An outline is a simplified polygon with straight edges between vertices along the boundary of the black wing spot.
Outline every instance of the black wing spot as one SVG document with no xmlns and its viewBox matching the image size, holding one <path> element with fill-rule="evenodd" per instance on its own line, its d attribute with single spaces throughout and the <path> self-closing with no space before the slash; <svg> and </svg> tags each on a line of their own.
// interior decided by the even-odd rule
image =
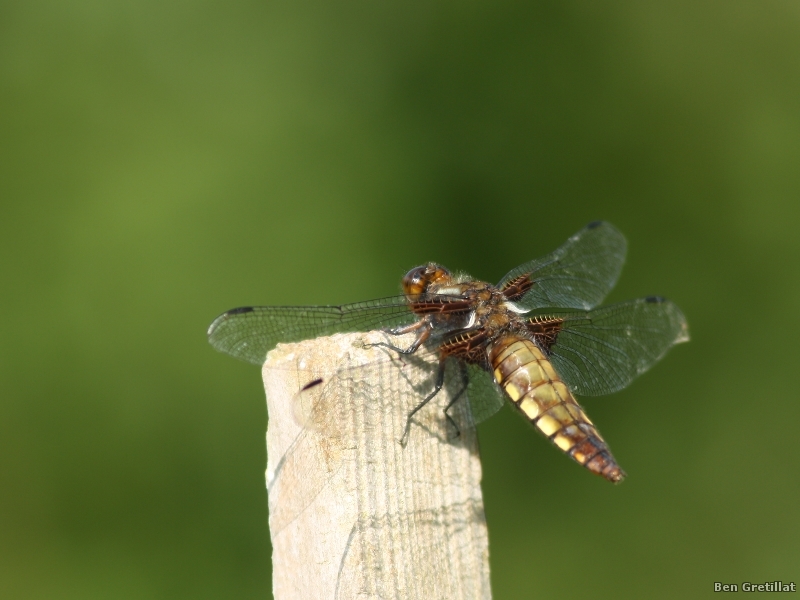
<svg viewBox="0 0 800 600">
<path fill-rule="evenodd" d="M 600 220 L 595 221 L 591 222 L 585 227 L 588 229 L 594 229 L 602 225 L 604 221 Z"/>
<path fill-rule="evenodd" d="M 649 303 L 662 303 L 666 300 L 664 297 L 658 296 L 649 296 L 645 298 L 645 301 Z"/>
<path fill-rule="evenodd" d="M 240 308 L 235 308 L 230 310 L 225 313 L 227 315 L 233 315 L 245 313 L 254 311 L 254 307 L 238 307 Z"/>
<path fill-rule="evenodd" d="M 323 383 L 323 379 L 322 378 L 318 378 L 311 381 L 306 384 L 301 388 L 301 392 L 306 391 Z"/>
</svg>

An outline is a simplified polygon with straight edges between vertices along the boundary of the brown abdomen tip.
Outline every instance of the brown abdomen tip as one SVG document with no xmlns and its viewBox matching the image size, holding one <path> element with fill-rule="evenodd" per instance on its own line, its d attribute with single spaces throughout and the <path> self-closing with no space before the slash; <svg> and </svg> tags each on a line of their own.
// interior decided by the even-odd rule
<svg viewBox="0 0 800 600">
<path fill-rule="evenodd" d="M 624 480 L 626 476 L 627 476 L 625 472 L 616 465 L 615 465 L 602 474 L 609 481 L 615 484 L 617 484 Z"/>
<path fill-rule="evenodd" d="M 589 470 L 615 484 L 621 482 L 626 476 L 625 472 L 622 470 L 613 458 L 607 448 L 596 454 L 588 461 L 584 465 Z"/>
</svg>

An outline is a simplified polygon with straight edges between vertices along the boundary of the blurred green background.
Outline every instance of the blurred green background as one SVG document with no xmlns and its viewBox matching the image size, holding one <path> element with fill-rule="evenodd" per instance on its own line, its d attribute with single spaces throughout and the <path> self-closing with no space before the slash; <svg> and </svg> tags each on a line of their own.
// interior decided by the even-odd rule
<svg viewBox="0 0 800 600">
<path fill-rule="evenodd" d="M 258 369 L 214 352 L 204 337 L 209 322 L 224 309 L 247 304 L 337 303 L 394 294 L 406 269 L 430 259 L 493 281 L 517 264 L 550 251 L 592 219 L 609 219 L 629 238 L 629 260 L 610 301 L 660 293 L 678 302 L 689 319 L 693 339 L 622 393 L 583 402 L 630 478 L 617 488 L 575 466 L 509 409 L 480 427 L 494 598 L 697 598 L 711 596 L 713 581 L 800 581 L 800 474 L 797 339 L 800 323 L 800 9 L 795 1 L 642 3 L 526 2 L 200 2 L 2 2 L 0 13 L 0 598 L 270 598 L 270 553 L 264 480 L 266 409 Z"/>
</svg>

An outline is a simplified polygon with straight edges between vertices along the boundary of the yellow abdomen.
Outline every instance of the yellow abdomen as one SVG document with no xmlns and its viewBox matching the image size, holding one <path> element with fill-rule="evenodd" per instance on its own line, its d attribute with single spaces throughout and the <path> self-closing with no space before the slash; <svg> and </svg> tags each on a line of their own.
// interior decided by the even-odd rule
<svg viewBox="0 0 800 600">
<path fill-rule="evenodd" d="M 502 387 L 514 405 L 549 439 L 581 465 L 615 483 L 620 481 L 626 476 L 613 457 L 607 445 L 575 399 L 556 373 L 547 357 L 531 339 L 510 335 L 493 342 L 489 349 L 489 358 L 496 382 Z"/>
</svg>

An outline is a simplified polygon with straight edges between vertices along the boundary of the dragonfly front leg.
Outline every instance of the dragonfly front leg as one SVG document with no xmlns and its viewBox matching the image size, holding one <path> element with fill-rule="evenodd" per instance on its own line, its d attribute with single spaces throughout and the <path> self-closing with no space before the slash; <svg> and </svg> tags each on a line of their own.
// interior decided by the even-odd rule
<svg viewBox="0 0 800 600">
<path fill-rule="evenodd" d="M 400 327 L 389 328 L 384 330 L 391 335 L 403 335 L 410 332 L 415 331 L 421 328 L 427 324 L 427 320 L 423 318 L 409 325 L 404 326 Z"/>
<path fill-rule="evenodd" d="M 388 334 L 395 336 L 417 331 L 417 336 L 410 346 L 404 349 L 393 345 L 387 342 L 379 342 L 369 345 L 369 347 L 376 346 L 381 346 L 386 347 L 400 354 L 414 354 L 424 342 L 430 337 L 433 327 L 429 321 L 423 319 L 408 326 L 386 330 Z"/>
</svg>

